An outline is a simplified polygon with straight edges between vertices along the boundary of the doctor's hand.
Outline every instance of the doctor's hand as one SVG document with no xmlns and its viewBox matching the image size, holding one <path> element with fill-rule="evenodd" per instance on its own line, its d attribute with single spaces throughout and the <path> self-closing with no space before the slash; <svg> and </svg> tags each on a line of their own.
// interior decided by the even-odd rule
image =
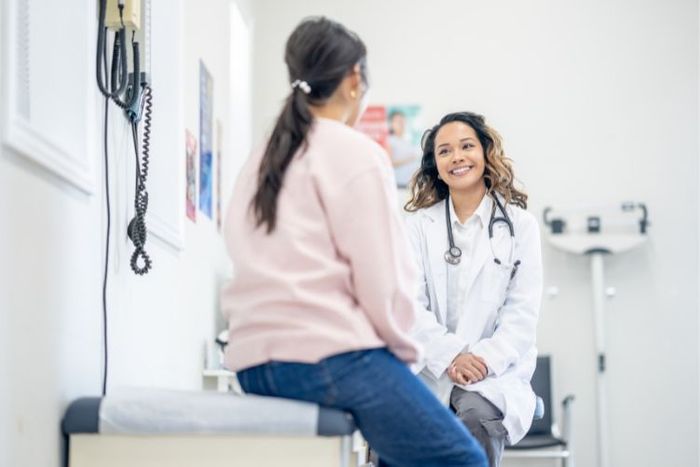
<svg viewBox="0 0 700 467">
<path fill-rule="evenodd" d="M 482 358 L 470 353 L 465 354 L 459 354 L 448 368 L 448 375 L 453 382 L 460 385 L 468 385 L 482 380 L 488 375 L 488 369 L 486 363 Z"/>
</svg>

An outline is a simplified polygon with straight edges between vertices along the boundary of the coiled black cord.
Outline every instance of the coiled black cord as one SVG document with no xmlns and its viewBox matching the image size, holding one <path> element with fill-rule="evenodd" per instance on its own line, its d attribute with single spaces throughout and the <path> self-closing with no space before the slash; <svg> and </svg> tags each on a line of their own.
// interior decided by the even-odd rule
<svg viewBox="0 0 700 467">
<path fill-rule="evenodd" d="M 134 205 L 135 216 L 130 223 L 128 229 L 128 234 L 135 247 L 130 263 L 133 271 L 139 275 L 145 274 L 152 268 L 152 260 L 145 250 L 145 245 L 147 237 L 145 218 L 148 206 L 148 193 L 146 189 L 146 183 L 150 160 L 150 140 L 152 109 L 152 92 L 150 86 L 146 85 L 143 91 L 143 98 L 145 103 L 144 130 L 142 146 L 142 160 L 139 156 L 138 143 L 138 123 L 132 123 L 132 133 L 136 157 L 136 171 Z"/>
<path fill-rule="evenodd" d="M 144 100 L 145 104 L 144 121 L 144 131 L 142 145 L 142 149 L 143 159 L 140 174 L 140 180 L 144 191 L 145 189 L 145 184 L 147 179 L 149 166 L 150 139 L 152 112 L 152 90 L 150 86 L 146 86 L 144 90 Z"/>
</svg>

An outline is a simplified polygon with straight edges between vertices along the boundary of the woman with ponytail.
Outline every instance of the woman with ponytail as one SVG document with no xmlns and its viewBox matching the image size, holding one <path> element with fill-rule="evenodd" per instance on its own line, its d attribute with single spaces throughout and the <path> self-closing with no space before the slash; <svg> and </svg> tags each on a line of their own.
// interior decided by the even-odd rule
<svg viewBox="0 0 700 467">
<path fill-rule="evenodd" d="M 300 23 L 288 40 L 284 57 L 289 71 L 290 93 L 265 147 L 249 159 L 237 179 L 226 219 L 225 236 L 236 274 L 222 294 L 222 308 L 229 321 L 229 344 L 226 350 L 227 367 L 236 371 L 242 388 L 248 393 L 308 401 L 350 412 L 362 433 L 387 466 L 484 466 L 484 453 L 458 419 L 445 408 L 406 366 L 420 359 L 420 348 L 409 334 L 416 310 L 412 295 L 417 272 L 408 252 L 408 244 L 396 204 L 393 176 L 387 155 L 382 148 L 353 128 L 363 109 L 367 90 L 366 51 L 361 39 L 341 25 L 324 18 L 310 18 Z"/>
</svg>

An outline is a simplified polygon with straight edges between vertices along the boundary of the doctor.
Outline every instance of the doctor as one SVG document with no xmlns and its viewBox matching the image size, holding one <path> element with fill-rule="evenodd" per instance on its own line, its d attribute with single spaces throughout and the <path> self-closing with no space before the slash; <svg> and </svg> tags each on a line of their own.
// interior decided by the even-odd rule
<svg viewBox="0 0 700 467">
<path fill-rule="evenodd" d="M 411 198 L 404 208 L 413 215 L 408 216 L 408 230 L 422 278 L 417 297 L 422 306 L 412 333 L 424 345 L 426 356 L 415 369 L 442 401 L 450 406 L 484 448 L 492 467 L 499 465 L 505 443 L 517 443 L 529 429 L 534 414 L 536 397 L 529 384 L 536 364 L 536 329 L 542 289 L 542 273 L 539 228 L 534 216 L 526 211 L 527 195 L 515 187 L 512 167 L 504 152 L 499 134 L 487 125 L 482 116 L 467 112 L 448 114 L 424 136 L 421 167 L 412 180 Z"/>
</svg>

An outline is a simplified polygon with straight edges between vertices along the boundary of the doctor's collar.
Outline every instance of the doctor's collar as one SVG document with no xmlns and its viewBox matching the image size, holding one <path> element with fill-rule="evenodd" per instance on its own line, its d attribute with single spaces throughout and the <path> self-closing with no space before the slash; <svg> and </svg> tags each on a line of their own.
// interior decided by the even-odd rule
<svg viewBox="0 0 700 467">
<path fill-rule="evenodd" d="M 473 216 L 478 216 L 482 227 L 488 225 L 490 218 L 493 201 L 489 195 L 485 194 L 477 208 L 472 215 L 466 220 L 464 224 L 460 222 L 455 210 L 452 197 L 448 197 L 447 202 L 449 202 L 450 215 L 452 220 L 452 223 L 456 225 L 466 225 Z"/>
</svg>

